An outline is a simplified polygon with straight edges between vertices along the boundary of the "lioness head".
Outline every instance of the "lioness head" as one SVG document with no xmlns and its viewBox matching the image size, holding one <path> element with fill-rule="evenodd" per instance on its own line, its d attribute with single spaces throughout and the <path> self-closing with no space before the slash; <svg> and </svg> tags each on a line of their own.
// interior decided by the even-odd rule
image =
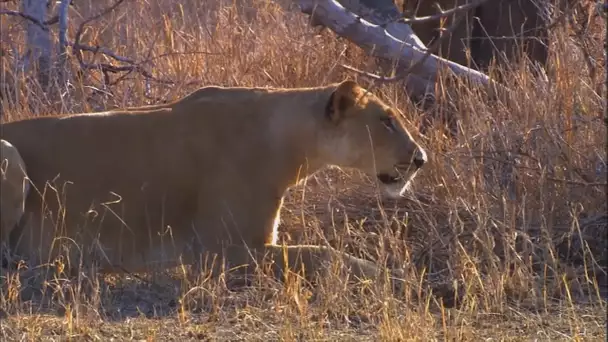
<svg viewBox="0 0 608 342">
<path fill-rule="evenodd" d="M 356 168 L 377 179 L 389 196 L 394 197 L 400 196 L 407 187 L 418 171 L 427 161 L 426 152 L 418 145 L 398 118 L 398 113 L 368 91 L 352 81 L 347 80 L 339 84 L 330 97 L 326 108 L 327 130 L 320 142 L 325 156 L 338 166 Z"/>
</svg>

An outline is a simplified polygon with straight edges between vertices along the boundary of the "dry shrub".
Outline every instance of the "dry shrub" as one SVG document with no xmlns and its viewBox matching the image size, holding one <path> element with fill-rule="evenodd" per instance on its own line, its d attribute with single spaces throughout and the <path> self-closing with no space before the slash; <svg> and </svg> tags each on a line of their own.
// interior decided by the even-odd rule
<svg viewBox="0 0 608 342">
<path fill-rule="evenodd" d="M 414 295 L 403 299 L 365 284 L 350 290 L 342 275 L 321 280 L 312 291 L 296 277 L 279 283 L 261 275 L 254 286 L 233 293 L 220 281 L 184 286 L 160 275 L 112 277 L 92 281 L 95 296 L 84 300 L 73 281 L 54 275 L 50 281 L 4 274 L 1 310 L 21 318 L 0 333 L 13 338 L 45 334 L 124 338 L 127 330 L 136 338 L 178 338 L 331 339 L 349 336 L 361 339 L 413 340 L 443 339 L 476 340 L 485 336 L 563 338 L 563 334 L 582 337 L 603 335 L 607 264 L 606 165 L 606 87 L 588 75 L 589 58 L 604 75 L 605 57 L 601 39 L 588 39 L 585 54 L 568 27 L 553 30 L 550 63 L 545 77 L 532 73 L 527 63 L 513 67 L 506 78 L 513 93 L 509 101 L 492 101 L 475 89 L 444 78 L 438 86 L 437 106 L 423 110 L 411 103 L 402 84 L 374 84 L 358 79 L 399 110 L 414 132 L 425 121 L 429 126 L 419 140 L 430 153 L 430 162 L 414 184 L 412 193 L 397 202 L 380 198 L 372 182 L 357 171 L 329 168 L 288 192 L 281 228 L 281 239 L 288 243 L 327 243 L 361 257 L 406 268 Z M 158 79 L 171 80 L 172 85 L 147 80 L 138 72 L 108 75 L 92 69 L 77 76 L 78 61 L 70 59 L 74 83 L 62 96 L 46 95 L 31 77 L 15 72 L 25 48 L 21 20 L 3 17 L 0 37 L 3 46 L 2 65 L 10 91 L 3 92 L 5 121 L 62 111 L 75 113 L 173 100 L 203 85 L 296 87 L 320 85 L 350 77 L 338 65 L 342 63 L 373 71 L 374 61 L 353 45 L 327 31 L 317 32 L 308 26 L 307 18 L 288 6 L 290 2 L 252 1 L 152 1 L 129 2 L 85 28 L 82 43 L 99 45 L 138 61 Z M 459 294 L 459 310 L 450 311 L 435 302 L 425 286 L 441 282 Z M 108 1 L 81 1 L 71 11 L 70 38 L 81 20 L 107 6 Z M 88 62 L 117 63 L 102 54 L 84 53 Z M 455 140 L 446 135 L 445 122 L 438 117 L 450 114 Z M 145 319 L 123 320 L 137 316 L 164 317 L 157 327 Z M 595 17 L 592 32 L 605 32 L 605 22 Z M 51 296 L 30 290 L 46 286 L 52 288 Z M 60 312 L 59 320 L 45 315 L 49 312 Z M 63 295 L 67 290 L 76 293 L 70 301 Z M 26 281 L 38 282 L 38 287 L 27 285 Z"/>
</svg>

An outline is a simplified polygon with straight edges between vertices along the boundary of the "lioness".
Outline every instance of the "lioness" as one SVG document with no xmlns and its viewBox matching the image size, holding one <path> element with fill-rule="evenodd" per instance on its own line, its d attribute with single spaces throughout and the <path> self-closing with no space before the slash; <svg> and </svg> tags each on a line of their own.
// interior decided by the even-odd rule
<svg viewBox="0 0 608 342">
<path fill-rule="evenodd" d="M 286 89 L 204 87 L 179 100 L 168 104 L 97 113 L 42 117 L 7 123 L 1 126 L 2 136 L 19 150 L 28 168 L 28 175 L 36 189 L 27 198 L 23 222 L 11 237 L 15 253 L 28 256 L 35 262 L 46 262 L 61 252 L 61 243 L 78 245 L 79 253 L 62 253 L 75 266 L 81 255 L 87 261 L 96 261 L 101 272 L 136 272 L 169 267 L 182 263 L 201 267 L 203 251 L 225 258 L 230 266 L 253 265 L 268 253 L 275 260 L 274 269 L 279 275 L 287 264 L 296 271 L 303 265 L 307 275 L 315 274 L 332 257 L 340 256 L 356 276 L 373 277 L 379 269 L 374 263 L 343 254 L 328 247 L 301 245 L 287 247 L 276 245 L 279 214 L 286 189 L 327 165 L 357 168 L 377 178 L 391 196 L 399 195 L 427 160 L 426 154 L 400 122 L 395 111 L 352 80 L 323 87 Z"/>
<path fill-rule="evenodd" d="M 18 222 L 23 214 L 25 198 L 29 192 L 30 185 L 26 178 L 26 167 L 17 149 L 7 141 L 0 139 L 0 239 L 1 237 L 0 246 L 4 250 L 4 243 L 8 242 L 8 234 Z M 0 252 L 0 256 L 4 254 Z"/>
</svg>

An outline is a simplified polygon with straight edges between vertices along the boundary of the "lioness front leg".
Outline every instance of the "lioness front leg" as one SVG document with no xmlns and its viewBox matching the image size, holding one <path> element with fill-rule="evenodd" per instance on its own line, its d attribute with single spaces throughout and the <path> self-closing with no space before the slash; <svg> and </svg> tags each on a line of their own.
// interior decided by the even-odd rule
<svg viewBox="0 0 608 342">
<path fill-rule="evenodd" d="M 275 278 L 284 280 L 284 274 L 286 269 L 294 273 L 303 274 L 308 281 L 314 281 L 315 276 L 324 276 L 329 273 L 333 263 L 339 263 L 348 270 L 351 279 L 356 281 L 369 279 L 382 282 L 387 279 L 383 268 L 372 262 L 358 258 L 329 247 L 309 245 L 295 245 L 291 246 L 271 245 L 266 245 L 261 249 L 250 249 L 243 246 L 231 246 L 226 254 L 226 258 L 231 267 L 245 266 L 249 273 L 263 262 L 272 260 L 271 267 Z M 391 279 L 393 290 L 400 283 L 400 279 Z M 390 270 L 388 277 L 400 276 L 398 271 Z"/>
</svg>

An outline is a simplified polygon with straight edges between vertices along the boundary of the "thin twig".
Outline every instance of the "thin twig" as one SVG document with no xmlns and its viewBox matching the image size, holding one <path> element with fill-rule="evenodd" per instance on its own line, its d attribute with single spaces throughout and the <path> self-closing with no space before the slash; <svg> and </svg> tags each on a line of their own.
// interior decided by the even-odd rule
<svg viewBox="0 0 608 342">
<path fill-rule="evenodd" d="M 73 49 L 77 49 L 94 53 L 94 54 L 99 53 L 111 58 L 119 62 L 130 64 L 135 64 L 136 62 L 132 59 L 118 55 L 112 51 L 106 48 L 98 46 L 94 46 L 86 45 L 74 42 L 70 44 Z"/>
<path fill-rule="evenodd" d="M 18 17 L 28 20 L 46 31 L 48 30 L 48 26 L 56 24 L 59 22 L 59 15 L 56 15 L 42 22 L 31 16 L 22 12 L 11 10 L 0 10 L 0 15 L 6 15 Z M 8 1 L 3 1 L 6 2 Z"/>
<path fill-rule="evenodd" d="M 594 85 L 594 91 L 599 94 L 601 94 L 601 85 L 597 85 L 601 82 L 597 82 L 597 68 L 596 63 L 590 51 L 587 38 L 588 34 L 589 26 L 593 18 L 594 13 L 597 9 L 591 7 L 592 5 L 587 3 L 586 7 L 579 1 L 573 7 L 572 5 L 573 10 L 578 10 L 583 13 L 581 20 L 578 21 L 577 14 L 573 12 L 568 14 L 568 20 L 574 32 L 577 39 L 574 40 L 574 44 L 578 47 L 583 55 L 583 58 L 586 63 L 590 78 Z"/>
<path fill-rule="evenodd" d="M 552 177 L 545 177 L 547 180 L 558 183 L 562 183 L 575 186 L 590 187 L 596 187 L 601 186 L 605 187 L 608 186 L 608 182 L 584 182 L 572 180 L 556 178 Z"/>
<path fill-rule="evenodd" d="M 488 0 L 478 0 L 462 5 L 458 6 L 448 10 L 443 11 L 439 8 L 440 12 L 436 14 L 422 17 L 402 18 L 397 20 L 397 22 L 402 23 L 408 24 L 413 23 L 418 23 L 437 20 L 448 16 L 454 14 L 471 9 L 475 8 L 487 1 Z"/>
<path fill-rule="evenodd" d="M 25 13 L 17 11 L 11 10 L 0 10 L 0 15 L 7 15 L 11 16 L 20 17 L 29 21 L 38 26 L 45 31 L 48 31 L 48 27 L 44 23 L 33 17 Z"/>
<path fill-rule="evenodd" d="M 80 43 L 80 41 L 85 25 L 115 10 L 125 0 L 117 0 L 113 5 L 105 9 L 99 13 L 83 21 L 79 26 L 76 32 L 74 43 L 72 43 L 73 52 L 82 68 L 88 70 L 101 70 L 104 75 L 106 83 L 109 84 L 109 77 L 108 73 L 137 72 L 146 78 L 162 84 L 175 84 L 174 81 L 162 79 L 156 77 L 142 67 L 141 64 L 132 59 L 118 55 L 110 50 L 102 47 L 98 47 L 88 46 Z M 118 66 L 108 63 L 95 63 L 93 64 L 85 62 L 82 55 L 82 51 L 87 51 L 95 53 L 100 53 L 117 61 L 128 64 L 129 65 Z"/>
<path fill-rule="evenodd" d="M 74 50 L 73 48 L 73 53 L 77 58 L 81 65 L 85 64 L 82 59 L 82 55 L 80 51 L 80 41 L 85 25 L 116 9 L 124 0 L 117 0 L 113 5 L 106 9 L 102 11 L 96 15 L 86 19 L 80 24 L 75 34 L 75 40 L 73 44 Z"/>
</svg>

